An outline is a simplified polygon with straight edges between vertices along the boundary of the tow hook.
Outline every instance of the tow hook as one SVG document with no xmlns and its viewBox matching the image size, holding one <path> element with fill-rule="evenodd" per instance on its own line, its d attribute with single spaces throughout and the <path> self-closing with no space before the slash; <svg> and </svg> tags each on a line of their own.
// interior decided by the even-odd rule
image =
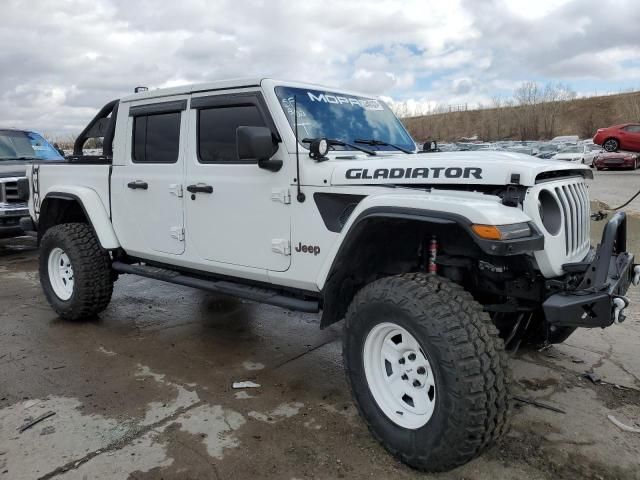
<svg viewBox="0 0 640 480">
<path fill-rule="evenodd" d="M 634 274 L 632 282 L 634 286 L 638 286 L 640 283 L 640 265 L 635 265 L 633 270 Z"/>
<path fill-rule="evenodd" d="M 614 314 L 614 324 L 619 324 L 623 322 L 626 317 L 623 312 L 625 308 L 630 304 L 629 299 L 623 296 L 617 296 L 613 298 Z"/>
</svg>

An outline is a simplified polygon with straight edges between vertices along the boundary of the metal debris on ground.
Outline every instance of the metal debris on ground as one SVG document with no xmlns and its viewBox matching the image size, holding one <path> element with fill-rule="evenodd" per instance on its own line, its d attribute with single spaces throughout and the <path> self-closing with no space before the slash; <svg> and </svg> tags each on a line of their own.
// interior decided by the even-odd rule
<svg viewBox="0 0 640 480">
<path fill-rule="evenodd" d="M 258 388 L 262 386 L 261 385 L 253 382 L 251 381 L 243 381 L 241 382 L 234 382 L 232 386 L 233 389 L 254 388 Z"/>
<path fill-rule="evenodd" d="M 20 427 L 18 429 L 19 433 L 23 433 L 23 432 L 44 420 L 56 414 L 55 412 L 51 411 L 49 411 L 39 416 L 34 419 L 27 422 Z"/>
<path fill-rule="evenodd" d="M 554 406 L 531 399 L 519 396 L 513 396 L 512 398 L 517 401 L 523 403 L 529 404 L 536 407 L 540 408 L 545 409 L 559 413 L 566 414 L 566 411 Z"/>
<path fill-rule="evenodd" d="M 611 422 L 622 430 L 625 431 L 633 433 L 640 433 L 640 428 L 633 427 L 628 425 L 624 424 L 618 420 L 612 415 L 608 415 L 607 417 Z"/>
</svg>

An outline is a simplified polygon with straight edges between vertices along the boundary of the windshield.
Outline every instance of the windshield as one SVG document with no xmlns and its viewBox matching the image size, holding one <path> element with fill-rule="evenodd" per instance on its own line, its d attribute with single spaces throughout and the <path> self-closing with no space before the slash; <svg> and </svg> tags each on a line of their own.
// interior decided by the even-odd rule
<svg viewBox="0 0 640 480">
<path fill-rule="evenodd" d="M 297 104 L 298 120 L 298 139 L 323 137 L 357 144 L 356 140 L 376 140 L 382 143 L 393 144 L 412 151 L 416 149 L 415 143 L 399 121 L 384 102 L 374 99 L 303 88 L 281 87 L 275 89 L 276 94 L 291 126 L 294 130 L 294 97 Z M 384 145 L 366 145 L 366 149 L 379 150 L 395 150 L 392 146 Z M 351 150 L 350 146 L 335 146 L 334 149 Z"/>
<path fill-rule="evenodd" d="M 7 160 L 62 160 L 63 158 L 54 147 L 51 146 L 43 137 L 36 133 L 24 131 L 4 130 L 0 130 L 0 161 Z"/>
</svg>

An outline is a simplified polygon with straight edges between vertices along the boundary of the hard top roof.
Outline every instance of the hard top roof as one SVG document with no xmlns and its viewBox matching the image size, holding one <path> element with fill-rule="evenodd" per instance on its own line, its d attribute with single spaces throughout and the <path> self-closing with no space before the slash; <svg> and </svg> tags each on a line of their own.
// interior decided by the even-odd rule
<svg viewBox="0 0 640 480">
<path fill-rule="evenodd" d="M 265 80 L 275 84 L 281 84 L 294 87 L 311 88 L 322 90 L 334 91 L 349 94 L 366 97 L 371 97 L 373 96 L 340 88 L 335 88 L 304 82 L 276 80 L 276 79 L 254 77 L 252 78 L 239 78 L 222 80 L 198 84 L 192 84 L 174 87 L 154 89 L 125 96 L 120 99 L 120 102 L 127 102 L 157 98 L 201 92 L 242 88 L 259 87 Z"/>
</svg>

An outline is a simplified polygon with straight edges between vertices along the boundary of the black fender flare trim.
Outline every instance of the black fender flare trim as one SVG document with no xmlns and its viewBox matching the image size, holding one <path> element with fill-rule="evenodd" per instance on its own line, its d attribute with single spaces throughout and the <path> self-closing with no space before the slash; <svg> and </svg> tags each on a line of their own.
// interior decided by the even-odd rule
<svg viewBox="0 0 640 480">
<path fill-rule="evenodd" d="M 60 199 L 70 201 L 74 201 L 79 204 L 87 221 L 87 222 L 100 245 L 100 240 L 98 235 L 92 223 L 91 217 L 89 215 L 81 199 L 76 195 L 71 193 L 63 192 L 48 192 L 42 201 L 41 205 L 44 205 L 45 201 L 50 198 L 55 199 Z M 42 207 L 41 207 L 37 222 L 38 226 L 41 224 Z M 42 232 L 40 228 L 38 228 L 38 243 L 39 245 L 42 236 Z"/>
<path fill-rule="evenodd" d="M 544 237 L 533 223 L 529 223 L 533 234 L 529 237 L 525 238 L 501 241 L 488 240 L 479 238 L 471 229 L 472 223 L 469 219 L 461 215 L 453 213 L 404 207 L 382 207 L 370 207 L 361 212 L 352 223 L 343 240 L 333 261 L 322 292 L 325 299 L 327 299 L 327 291 L 332 282 L 332 277 L 337 270 L 345 249 L 349 246 L 352 235 L 358 235 L 358 230 L 363 221 L 368 219 L 385 217 L 395 219 L 405 219 L 443 225 L 459 225 L 485 254 L 497 256 L 512 256 L 542 250 L 544 246 Z M 325 302 L 320 328 L 324 329 L 341 318 L 335 318 L 338 314 L 333 307 Z"/>
<path fill-rule="evenodd" d="M 544 249 L 544 237 L 533 223 L 529 222 L 532 233 L 530 237 L 508 240 L 488 240 L 478 237 L 471 228 L 473 224 L 469 219 L 461 215 L 453 213 L 427 210 L 405 207 L 372 207 L 360 213 L 353 223 L 347 235 L 351 234 L 352 230 L 359 222 L 372 217 L 386 217 L 400 219 L 416 220 L 426 222 L 444 224 L 456 224 L 464 229 L 483 252 L 490 255 L 503 256 L 510 256 Z"/>
</svg>

